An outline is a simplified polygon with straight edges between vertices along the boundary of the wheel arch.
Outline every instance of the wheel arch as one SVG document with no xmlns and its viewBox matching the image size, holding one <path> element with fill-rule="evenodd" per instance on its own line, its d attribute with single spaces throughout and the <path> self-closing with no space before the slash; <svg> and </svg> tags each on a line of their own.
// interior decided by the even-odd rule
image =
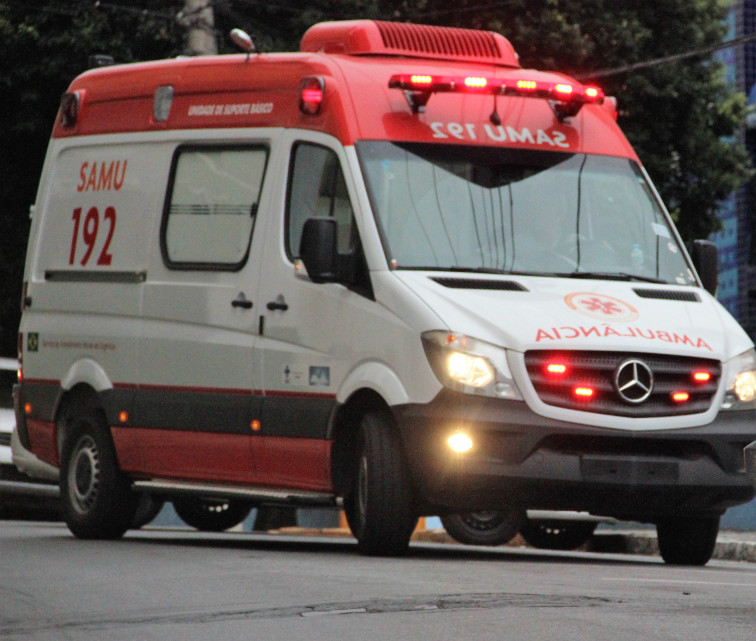
<svg viewBox="0 0 756 641">
<path fill-rule="evenodd" d="M 108 426 L 106 406 L 102 395 L 113 390 L 113 383 L 101 365 L 92 359 L 85 358 L 78 360 L 71 365 L 65 375 L 61 380 L 61 392 L 55 410 L 54 419 L 56 426 L 56 435 L 57 447 L 59 455 L 63 453 L 63 445 L 72 428 L 71 418 L 75 416 L 76 411 L 83 409 L 87 411 L 102 412 L 105 419 L 104 423 Z M 108 436 L 111 436 L 108 429 Z"/>
<path fill-rule="evenodd" d="M 370 388 L 363 388 L 356 391 L 342 404 L 338 408 L 331 425 L 329 437 L 332 441 L 331 464 L 331 471 L 334 489 L 337 493 L 342 494 L 349 485 L 357 450 L 359 430 L 362 419 L 367 413 L 380 413 L 384 415 L 393 423 L 394 419 L 393 414 L 387 401 L 376 391 Z"/>
<path fill-rule="evenodd" d="M 61 396 L 55 415 L 57 450 L 62 456 L 64 444 L 74 427 L 74 418 L 84 412 L 98 412 L 102 414 L 104 424 L 108 426 L 105 410 L 99 393 L 88 384 L 83 382 L 76 384 L 69 389 L 65 390 Z M 112 437 L 108 428 L 107 435 L 112 441 Z"/>
</svg>

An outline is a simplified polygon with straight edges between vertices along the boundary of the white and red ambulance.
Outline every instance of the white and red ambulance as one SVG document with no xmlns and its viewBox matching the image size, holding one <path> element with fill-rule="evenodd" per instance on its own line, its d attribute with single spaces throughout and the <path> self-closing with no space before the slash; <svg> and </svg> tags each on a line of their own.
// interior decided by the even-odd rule
<svg viewBox="0 0 756 641">
<path fill-rule="evenodd" d="M 342 506 L 362 553 L 393 554 L 404 552 L 419 515 L 438 514 L 459 539 L 500 542 L 524 527 L 527 510 L 578 511 L 656 524 L 663 556 L 670 563 L 703 564 L 710 558 L 722 512 L 755 496 L 744 469 L 743 448 L 756 439 L 756 357 L 751 340 L 715 300 L 716 259 L 712 246 L 700 241 L 689 255 L 602 92 L 562 75 L 522 69 L 510 42 L 495 33 L 372 21 L 318 23 L 305 34 L 299 53 L 230 55 L 107 67 L 78 76 L 62 99 L 32 217 L 19 340 L 23 378 L 15 392 L 19 440 L 31 457 L 58 468 L 67 524 L 77 537 L 119 537 L 131 526 L 140 494 L 172 500 L 186 520 L 208 526 L 237 522 L 253 505 Z"/>
</svg>

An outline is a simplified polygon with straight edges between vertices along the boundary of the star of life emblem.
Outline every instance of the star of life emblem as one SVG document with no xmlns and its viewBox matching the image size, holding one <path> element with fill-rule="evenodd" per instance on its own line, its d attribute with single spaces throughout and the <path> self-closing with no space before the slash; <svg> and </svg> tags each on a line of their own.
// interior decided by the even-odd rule
<svg viewBox="0 0 756 641">
<path fill-rule="evenodd" d="M 569 294 L 564 298 L 566 305 L 582 315 L 598 320 L 620 322 L 630 322 L 636 320 L 639 316 L 638 311 L 631 305 L 619 299 L 601 294 L 579 292 Z"/>
</svg>

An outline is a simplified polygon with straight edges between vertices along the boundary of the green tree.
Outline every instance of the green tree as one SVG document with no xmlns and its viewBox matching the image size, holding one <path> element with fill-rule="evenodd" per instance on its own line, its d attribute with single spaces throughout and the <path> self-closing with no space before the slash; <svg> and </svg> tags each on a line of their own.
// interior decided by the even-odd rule
<svg viewBox="0 0 756 641">
<path fill-rule="evenodd" d="M 182 42 L 182 31 L 163 3 L 156 0 L 145 2 L 138 8 L 131 2 L 125 9 L 112 8 L 107 2 L 96 8 L 94 2 L 78 0 L 52 1 L 28 0 L 24 3 L 0 1 L 0 107 L 3 117 L 0 121 L 0 138 L 3 152 L 0 157 L 0 264 L 3 268 L 0 283 L 0 355 L 14 356 L 17 348 L 16 335 L 20 311 L 21 284 L 29 224 L 29 207 L 33 202 L 51 129 L 58 107 L 60 97 L 73 78 L 88 67 L 91 54 L 108 54 L 123 62 L 159 58 L 179 53 Z"/>
</svg>

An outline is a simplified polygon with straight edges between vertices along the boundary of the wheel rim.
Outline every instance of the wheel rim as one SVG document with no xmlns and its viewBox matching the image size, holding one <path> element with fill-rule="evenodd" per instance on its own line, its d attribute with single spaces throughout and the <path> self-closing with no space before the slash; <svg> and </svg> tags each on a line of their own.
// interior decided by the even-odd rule
<svg viewBox="0 0 756 641">
<path fill-rule="evenodd" d="M 202 502 L 199 507 L 201 511 L 205 512 L 209 514 L 216 515 L 222 514 L 226 512 L 230 509 L 230 503 L 226 501 L 219 502 L 215 501 Z"/>
<path fill-rule="evenodd" d="M 77 445 L 74 455 L 73 463 L 70 467 L 68 478 L 69 493 L 71 497 L 73 505 L 79 513 L 86 513 L 90 511 L 99 494 L 100 476 L 100 461 L 98 449 L 93 439 L 87 436 L 82 438 Z"/>
<path fill-rule="evenodd" d="M 480 531 L 487 531 L 492 530 L 499 526 L 506 518 L 506 514 L 500 511 L 478 511 L 480 512 L 466 513 L 461 516 L 462 520 L 465 524 L 473 529 Z"/>
</svg>

